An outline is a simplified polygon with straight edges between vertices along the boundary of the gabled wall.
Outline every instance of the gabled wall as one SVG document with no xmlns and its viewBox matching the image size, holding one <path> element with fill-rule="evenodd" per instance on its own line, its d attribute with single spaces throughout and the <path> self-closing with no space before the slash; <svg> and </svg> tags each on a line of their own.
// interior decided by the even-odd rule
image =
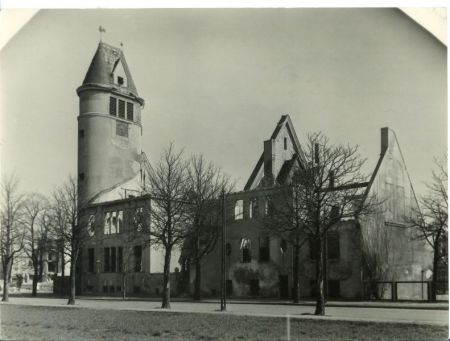
<svg viewBox="0 0 450 341">
<path fill-rule="evenodd" d="M 416 240 L 417 232 L 408 227 L 408 221 L 414 213 L 418 211 L 418 206 L 414 191 L 407 170 L 399 144 L 394 131 L 387 128 L 381 128 L 381 155 L 370 182 L 366 200 L 372 203 L 373 213 L 361 218 L 361 229 L 365 249 L 381 252 L 386 252 L 386 256 L 382 257 L 385 270 L 382 280 L 394 281 L 405 280 L 427 280 L 421 274 L 431 267 L 432 254 L 428 245 L 423 241 Z M 404 295 L 419 299 L 419 289 L 414 289 L 404 294 L 399 292 L 399 296 Z"/>
</svg>

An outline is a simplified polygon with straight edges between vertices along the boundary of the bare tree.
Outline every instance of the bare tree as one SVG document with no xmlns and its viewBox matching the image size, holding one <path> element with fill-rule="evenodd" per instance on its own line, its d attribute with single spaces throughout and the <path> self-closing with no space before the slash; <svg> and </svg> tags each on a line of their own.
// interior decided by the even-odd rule
<svg viewBox="0 0 450 341">
<path fill-rule="evenodd" d="M 222 173 L 222 171 L 211 163 L 206 162 L 202 154 L 191 157 L 188 173 L 190 211 L 191 209 L 193 227 L 191 233 L 187 239 L 183 249 L 188 248 L 190 252 L 192 263 L 195 264 L 195 281 L 193 298 L 198 301 L 201 297 L 201 260 L 214 249 L 218 238 L 221 219 L 221 210 L 219 198 L 222 191 L 229 193 L 234 186 L 229 177 Z"/>
<path fill-rule="evenodd" d="M 42 224 L 43 220 L 42 216 L 45 212 L 45 208 L 49 205 L 45 197 L 36 193 L 31 193 L 26 198 L 24 202 L 24 209 L 23 220 L 26 230 L 25 245 L 24 249 L 26 254 L 30 258 L 33 269 L 32 296 L 36 296 L 37 292 L 37 284 L 42 278 L 42 257 L 47 245 L 46 238 L 47 240 L 46 225 Z"/>
<path fill-rule="evenodd" d="M 366 177 L 361 174 L 361 168 L 365 161 L 360 157 L 357 146 L 343 145 L 332 145 L 327 137 L 320 133 L 308 134 L 307 141 L 304 147 L 304 166 L 298 168 L 292 179 L 292 190 L 293 200 L 296 205 L 297 218 L 313 243 L 316 255 L 316 277 L 317 295 L 315 315 L 325 315 L 324 267 L 326 260 L 325 244 L 327 233 L 341 220 L 345 218 L 355 218 L 356 212 L 354 207 L 359 207 L 360 212 L 365 207 L 361 199 L 361 189 L 366 183 Z"/>
<path fill-rule="evenodd" d="M 161 247 L 164 251 L 163 289 L 162 296 L 162 308 L 170 308 L 170 263 L 173 249 L 181 244 L 190 233 L 192 225 L 189 204 L 189 187 L 187 179 L 187 164 L 182 157 L 183 151 L 176 151 L 172 143 L 164 151 L 162 156 L 148 177 L 147 191 L 151 198 L 151 206 L 149 214 L 150 223 L 145 225 L 146 231 L 150 237 L 149 244 Z"/>
<path fill-rule="evenodd" d="M 75 304 L 76 272 L 76 266 L 80 252 L 87 241 L 90 237 L 90 232 L 88 228 L 89 222 L 88 217 L 84 211 L 85 203 L 79 202 L 77 180 L 73 177 L 69 177 L 66 183 L 54 191 L 53 196 L 53 217 L 54 221 L 53 228 L 58 240 L 63 240 L 64 250 L 70 261 L 70 292 L 68 302 L 69 306 Z"/>
<path fill-rule="evenodd" d="M 50 207 L 47 213 L 46 213 L 49 218 L 50 228 L 50 233 L 52 237 L 55 241 L 55 250 L 57 254 L 58 263 L 61 264 L 61 276 L 65 278 L 66 257 L 68 253 L 68 248 L 66 236 L 65 232 L 68 228 L 67 215 L 63 209 L 63 205 L 58 204 L 58 199 L 57 190 L 53 194 L 52 202 L 50 203 Z"/>
<path fill-rule="evenodd" d="M 433 270 L 431 292 L 431 300 L 436 302 L 436 291 L 438 276 L 438 266 L 441 261 L 447 266 L 448 260 L 447 242 L 448 236 L 448 187 L 447 158 L 446 156 L 441 160 L 435 160 L 435 165 L 437 169 L 432 171 L 432 182 L 427 185 L 428 193 L 419 200 L 420 210 L 414 214 L 410 221 L 411 225 L 418 231 L 417 239 L 425 240 L 431 247 L 433 251 Z"/>
<path fill-rule="evenodd" d="M 18 192 L 18 179 L 14 176 L 9 177 L 3 177 L 1 185 L 1 210 L 0 214 L 1 232 L 1 241 L 0 248 L 2 263 L 3 277 L 3 292 L 2 301 L 9 301 L 9 284 L 11 277 L 11 272 L 14 258 L 23 250 L 25 233 L 21 220 L 23 215 L 23 195 Z"/>
</svg>

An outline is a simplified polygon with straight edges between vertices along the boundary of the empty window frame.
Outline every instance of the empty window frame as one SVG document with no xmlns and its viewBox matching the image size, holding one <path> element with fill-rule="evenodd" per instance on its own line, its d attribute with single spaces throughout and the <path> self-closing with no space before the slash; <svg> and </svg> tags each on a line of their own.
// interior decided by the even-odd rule
<svg viewBox="0 0 450 341">
<path fill-rule="evenodd" d="M 105 214 L 105 218 L 104 233 L 105 235 L 121 233 L 120 232 L 123 226 L 123 212 L 124 211 L 120 210 L 118 211 L 106 212 Z"/>
<path fill-rule="evenodd" d="M 237 200 L 235 204 L 234 211 L 234 218 L 235 220 L 239 220 L 243 219 L 243 200 Z"/>
<path fill-rule="evenodd" d="M 117 233 L 120 233 L 123 227 L 123 212 L 124 211 L 120 210 L 116 212 L 117 224 Z"/>
<path fill-rule="evenodd" d="M 141 245 L 138 245 L 134 246 L 134 271 L 137 272 L 141 272 L 142 270 L 142 247 Z"/>
<path fill-rule="evenodd" d="M 110 272 L 111 268 L 110 267 L 110 249 L 109 247 L 105 247 L 104 250 L 104 272 Z"/>
<path fill-rule="evenodd" d="M 259 279 L 251 279 L 250 282 L 250 295 L 253 296 L 259 296 L 259 295 L 260 290 Z"/>
<path fill-rule="evenodd" d="M 255 198 L 251 198 L 249 204 L 249 218 L 253 218 L 258 216 L 258 210 L 257 199 Z"/>
<path fill-rule="evenodd" d="M 280 244 L 280 252 L 283 254 L 285 254 L 287 251 L 288 246 L 287 241 L 286 239 L 281 239 Z"/>
<path fill-rule="evenodd" d="M 109 114 L 113 116 L 117 116 L 117 98 L 111 96 L 110 98 L 109 109 Z"/>
<path fill-rule="evenodd" d="M 129 102 L 127 102 L 127 120 L 132 121 L 134 120 L 134 107 L 133 103 Z"/>
<path fill-rule="evenodd" d="M 93 248 L 89 248 L 88 251 L 88 272 L 92 273 L 94 272 L 94 268 L 95 260 L 94 250 Z"/>
<path fill-rule="evenodd" d="M 118 247 L 118 259 L 117 268 L 118 272 L 122 272 L 124 268 L 123 265 L 123 247 Z"/>
<path fill-rule="evenodd" d="M 89 220 L 88 218 L 88 223 L 87 228 L 89 236 L 94 236 L 95 232 L 95 215 L 90 215 Z"/>
<path fill-rule="evenodd" d="M 133 227 L 137 232 L 142 232 L 147 221 L 146 220 L 146 216 L 144 213 L 144 208 L 142 207 L 137 207 L 138 208 L 135 208 L 133 214 L 132 212 L 133 217 L 132 221 Z"/>
<path fill-rule="evenodd" d="M 124 137 L 128 137 L 129 136 L 128 131 L 128 124 L 124 122 L 116 121 L 116 135 Z"/>
<path fill-rule="evenodd" d="M 231 296 L 233 293 L 233 284 L 232 280 L 226 280 L 226 292 L 227 296 Z"/>
<path fill-rule="evenodd" d="M 264 203 L 264 215 L 267 216 L 271 213 L 272 206 L 271 199 L 269 198 L 265 198 Z"/>
<path fill-rule="evenodd" d="M 111 228 L 112 212 L 106 212 L 105 215 L 104 232 L 105 235 L 107 235 L 111 234 Z"/>
<path fill-rule="evenodd" d="M 113 247 L 111 248 L 110 249 L 111 256 L 110 263 L 110 271 L 112 272 L 116 272 L 116 249 L 117 248 Z"/>
<path fill-rule="evenodd" d="M 241 241 L 240 250 L 241 248 L 241 258 L 243 263 L 250 263 L 251 261 L 251 240 L 248 238 L 242 238 Z"/>
<path fill-rule="evenodd" d="M 340 257 L 340 248 L 339 233 L 336 231 L 328 231 L 327 234 L 327 258 L 330 259 L 339 259 Z"/>
<path fill-rule="evenodd" d="M 118 229 L 117 230 L 118 225 L 117 216 L 117 212 L 111 212 L 111 219 L 110 234 L 116 234 Z"/>
<path fill-rule="evenodd" d="M 269 262 L 270 260 L 270 241 L 269 237 L 260 237 L 259 240 L 259 261 L 262 262 Z"/>
<path fill-rule="evenodd" d="M 118 107 L 118 117 L 121 118 L 125 119 L 125 102 L 126 101 L 118 99 L 120 100 L 117 101 L 119 102 Z"/>
</svg>

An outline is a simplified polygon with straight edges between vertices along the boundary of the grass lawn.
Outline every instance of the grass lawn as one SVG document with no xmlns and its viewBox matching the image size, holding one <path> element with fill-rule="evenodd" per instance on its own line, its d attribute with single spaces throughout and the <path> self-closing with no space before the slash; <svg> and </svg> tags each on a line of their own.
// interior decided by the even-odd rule
<svg viewBox="0 0 450 341">
<path fill-rule="evenodd" d="M 215 314 L 198 314 L 163 312 L 129 311 L 67 307 L 47 307 L 8 305 L 0 305 L 1 331 L 0 339 L 5 340 L 286 340 L 286 319 L 271 317 L 257 317 Z M 448 335 L 447 327 L 425 325 L 353 322 L 290 319 L 291 340 L 446 340 Z"/>
</svg>

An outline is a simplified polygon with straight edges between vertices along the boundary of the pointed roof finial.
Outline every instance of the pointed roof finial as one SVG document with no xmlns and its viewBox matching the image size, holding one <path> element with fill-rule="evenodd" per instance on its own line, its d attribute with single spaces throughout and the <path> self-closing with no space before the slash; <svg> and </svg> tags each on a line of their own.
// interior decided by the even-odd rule
<svg viewBox="0 0 450 341">
<path fill-rule="evenodd" d="M 100 25 L 98 29 L 100 34 L 100 43 L 102 40 L 102 33 L 106 33 L 106 29 L 104 27 Z"/>
</svg>

